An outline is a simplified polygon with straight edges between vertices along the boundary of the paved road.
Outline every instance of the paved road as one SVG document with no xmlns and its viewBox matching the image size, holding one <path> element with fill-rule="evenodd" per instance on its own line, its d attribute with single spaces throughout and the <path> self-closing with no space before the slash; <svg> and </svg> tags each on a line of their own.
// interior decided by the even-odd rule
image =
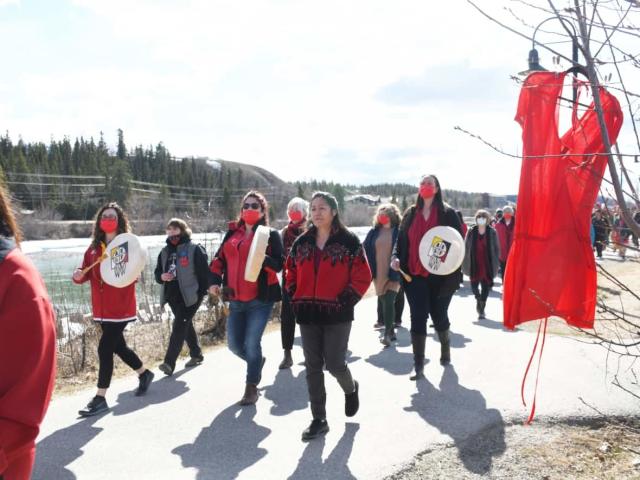
<svg viewBox="0 0 640 480">
<path fill-rule="evenodd" d="M 146 397 L 138 398 L 131 394 L 137 380 L 132 376 L 113 382 L 108 398 L 113 411 L 97 418 L 78 419 L 76 413 L 93 394 L 93 388 L 53 400 L 39 438 L 34 478 L 50 480 L 81 479 L 339 479 L 380 479 L 396 471 L 432 444 L 452 442 L 467 469 L 481 474 L 490 471 L 492 456 L 500 453 L 500 446 L 492 452 L 467 452 L 459 443 L 471 435 L 481 435 L 484 428 L 523 420 L 527 414 L 519 399 L 521 379 L 536 336 L 523 331 L 507 332 L 501 328 L 499 291 L 492 294 L 486 307 L 491 320 L 475 321 L 474 299 L 466 287 L 454 298 L 451 309 L 453 366 L 443 369 L 437 360 L 439 346 L 431 334 L 427 342 L 426 381 L 409 382 L 412 360 L 409 333 L 404 328 L 399 331 L 397 348 L 382 350 L 372 326 L 375 318 L 375 298 L 366 299 L 358 305 L 351 342 L 350 366 L 361 387 L 361 409 L 355 418 L 347 419 L 343 412 L 343 396 L 335 380 L 327 375 L 329 433 L 325 439 L 304 444 L 299 435 L 310 419 L 299 338 L 294 349 L 296 364 L 292 370 L 277 371 L 281 355 L 279 332 L 267 334 L 262 342 L 267 359 L 260 400 L 255 407 L 239 407 L 236 403 L 243 391 L 244 365 L 224 348 L 210 352 L 202 366 L 165 378 L 159 371 Z M 538 416 L 556 417 L 589 415 L 593 412 L 579 400 L 580 396 L 606 413 L 619 414 L 638 413 L 637 402 L 614 387 L 605 376 L 605 349 L 564 337 L 549 336 L 545 348 L 538 395 Z"/>
</svg>

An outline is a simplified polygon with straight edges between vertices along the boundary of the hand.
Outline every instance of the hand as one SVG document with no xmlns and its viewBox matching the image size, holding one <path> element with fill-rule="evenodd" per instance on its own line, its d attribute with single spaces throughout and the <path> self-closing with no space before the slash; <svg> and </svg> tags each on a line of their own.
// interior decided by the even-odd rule
<svg viewBox="0 0 640 480">
<path fill-rule="evenodd" d="M 74 270 L 72 277 L 74 281 L 80 281 L 84 276 L 81 269 L 79 268 L 78 268 Z"/>
<path fill-rule="evenodd" d="M 219 285 L 211 285 L 208 290 L 209 294 L 213 295 L 214 296 L 219 296 L 220 294 L 221 289 Z"/>
<path fill-rule="evenodd" d="M 390 264 L 390 268 L 394 270 L 395 271 L 399 271 L 400 269 L 400 262 L 398 258 L 393 258 Z"/>
<path fill-rule="evenodd" d="M 169 273 L 162 273 L 161 276 L 161 280 L 166 281 L 164 282 L 171 281 L 176 277 L 173 274 Z"/>
</svg>

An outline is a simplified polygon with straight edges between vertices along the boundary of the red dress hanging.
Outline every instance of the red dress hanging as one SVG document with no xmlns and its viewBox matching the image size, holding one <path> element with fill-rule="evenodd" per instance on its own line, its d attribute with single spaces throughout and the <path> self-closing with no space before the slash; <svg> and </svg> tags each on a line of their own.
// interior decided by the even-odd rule
<svg viewBox="0 0 640 480">
<path fill-rule="evenodd" d="M 590 217 L 607 163 L 606 156 L 593 156 L 604 151 L 597 116 L 593 105 L 578 119 L 574 113 L 571 128 L 560 138 L 557 131 L 558 119 L 558 103 L 566 73 L 537 72 L 528 76 L 521 91 L 516 118 L 523 128 L 523 157 L 518 198 L 518 220 L 515 227 L 515 237 L 507 264 L 504 282 L 504 326 L 510 329 L 523 322 L 554 316 L 562 317 L 571 325 L 584 328 L 593 328 L 596 298 L 596 268 L 590 241 Z M 619 101 L 602 87 L 600 95 L 606 125 L 611 143 L 615 142 L 622 124 L 623 117 Z M 543 155 L 557 155 L 553 157 L 535 158 Z"/>
</svg>

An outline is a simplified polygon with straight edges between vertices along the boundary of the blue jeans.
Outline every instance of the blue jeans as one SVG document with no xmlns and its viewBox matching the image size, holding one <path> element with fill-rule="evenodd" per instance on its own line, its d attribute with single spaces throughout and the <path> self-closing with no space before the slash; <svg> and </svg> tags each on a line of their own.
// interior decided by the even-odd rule
<svg viewBox="0 0 640 480">
<path fill-rule="evenodd" d="M 261 339 L 275 302 L 264 302 L 256 299 L 247 302 L 235 301 L 230 301 L 230 312 L 227 322 L 227 337 L 229 349 L 247 363 L 246 383 L 257 385 L 261 381 L 262 365 L 262 358 Z"/>
</svg>

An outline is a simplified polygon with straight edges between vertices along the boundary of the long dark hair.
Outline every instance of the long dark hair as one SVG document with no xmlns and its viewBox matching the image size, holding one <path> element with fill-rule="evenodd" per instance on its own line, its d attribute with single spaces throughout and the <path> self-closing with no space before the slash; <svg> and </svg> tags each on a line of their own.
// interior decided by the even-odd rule
<svg viewBox="0 0 640 480">
<path fill-rule="evenodd" d="M 341 219 L 337 200 L 335 196 L 328 192 L 321 191 L 317 191 L 313 193 L 311 198 L 310 205 L 316 198 L 321 198 L 326 201 L 332 210 L 335 210 L 336 214 L 333 218 L 331 227 L 332 233 L 340 231 L 346 231 L 347 228 Z M 314 229 L 315 231 L 316 227 L 312 223 L 310 218 L 308 228 L 309 230 Z"/>
<path fill-rule="evenodd" d="M 240 204 L 240 211 L 236 222 L 238 226 L 244 225 L 245 223 L 242 217 L 243 206 L 247 199 L 251 197 L 255 197 L 260 205 L 264 215 L 255 225 L 262 225 L 269 226 L 269 206 L 267 201 L 263 194 L 256 190 L 252 190 L 245 194 Z"/>
<path fill-rule="evenodd" d="M 22 238 L 22 234 L 16 220 L 10 196 L 4 185 L 0 181 L 0 235 L 4 235 L 9 237 L 13 237 L 17 245 L 19 245 Z"/>
<path fill-rule="evenodd" d="M 439 180 L 435 175 L 432 174 L 422 175 L 420 183 L 426 178 L 432 178 L 437 188 L 437 191 L 434 197 L 433 204 L 435 204 L 439 213 L 444 213 L 445 209 L 445 203 L 443 199 L 441 186 Z M 415 205 L 417 209 L 420 210 L 424 207 L 424 200 L 418 192 Z"/>
<path fill-rule="evenodd" d="M 108 209 L 113 209 L 116 211 L 118 219 L 116 234 L 131 232 L 130 224 L 127 216 L 120 205 L 115 202 L 110 202 L 101 207 L 97 213 L 94 222 L 91 246 L 96 249 L 99 248 L 101 243 L 106 243 L 106 234 L 100 227 L 100 221 L 103 212 Z"/>
</svg>

